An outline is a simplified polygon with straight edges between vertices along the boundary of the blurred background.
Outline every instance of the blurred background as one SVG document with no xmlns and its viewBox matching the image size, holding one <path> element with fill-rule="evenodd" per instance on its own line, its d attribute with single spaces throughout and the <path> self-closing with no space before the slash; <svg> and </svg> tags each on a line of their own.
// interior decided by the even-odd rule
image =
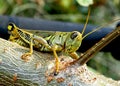
<svg viewBox="0 0 120 86">
<path fill-rule="evenodd" d="M 81 23 L 85 23 L 88 10 L 88 7 L 84 7 L 79 4 L 76 0 L 0 0 L 0 15 L 13 16 L 17 16 L 31 18 L 38 19 L 55 20 L 64 22 Z M 89 22 L 89 24 L 93 24 L 99 26 L 115 19 L 116 19 L 120 18 L 120 0 L 94 0 L 94 4 L 91 7 L 91 12 Z M 99 52 L 92 60 L 88 62 L 88 65 L 98 71 L 98 72 L 103 74 L 107 76 L 107 77 L 111 77 L 116 80 L 119 80 L 120 78 L 120 64 L 119 60 L 114 59 L 110 52 L 105 52 L 107 53 L 101 52 Z M 112 24 L 109 27 L 115 26 Z"/>
<path fill-rule="evenodd" d="M 84 23 L 86 21 L 87 11 L 88 13 L 88 8 L 80 5 L 78 3 L 76 0 L 0 0 L 0 14 L 3 15 L 20 16 L 25 17 L 36 18 L 40 18 L 52 20 L 66 21 L 73 22 L 81 23 L 82 22 Z M 88 23 L 99 24 L 111 21 L 112 20 L 119 17 L 120 11 L 120 0 L 94 0 L 94 4 L 92 5 L 91 16 Z"/>
</svg>

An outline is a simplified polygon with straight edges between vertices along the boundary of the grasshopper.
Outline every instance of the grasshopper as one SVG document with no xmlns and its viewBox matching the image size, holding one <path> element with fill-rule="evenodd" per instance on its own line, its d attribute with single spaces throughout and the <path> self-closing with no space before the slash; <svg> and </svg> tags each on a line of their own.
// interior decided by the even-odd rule
<svg viewBox="0 0 120 86">
<path fill-rule="evenodd" d="M 78 56 L 76 52 L 76 49 L 77 51 L 79 47 L 80 47 L 82 39 L 82 34 L 77 31 L 69 32 L 55 32 L 55 34 L 53 35 L 47 36 L 49 37 L 44 37 L 44 38 L 40 36 L 35 35 L 31 33 L 27 32 L 26 31 L 19 28 L 12 23 L 11 22 L 8 26 L 8 30 L 11 35 L 10 36 L 9 40 L 15 42 L 16 42 L 21 45 L 26 47 L 27 45 L 27 47 L 30 46 L 30 50 L 29 52 L 22 55 L 21 58 L 26 61 L 30 60 L 29 59 L 28 56 L 32 55 L 33 51 L 33 47 L 38 49 L 40 51 L 50 52 L 52 51 L 55 57 L 56 61 L 56 73 L 60 72 L 59 71 L 59 60 L 56 52 L 59 52 L 64 51 L 64 52 L 69 54 L 71 56 L 76 59 L 78 58 Z"/>
<path fill-rule="evenodd" d="M 59 71 L 59 61 L 58 57 L 57 52 L 59 52 L 63 51 L 71 56 L 72 58 L 77 59 L 79 58 L 78 54 L 76 52 L 79 48 L 81 45 L 82 40 L 87 36 L 92 33 L 100 29 L 101 27 L 97 29 L 92 31 L 84 36 L 83 35 L 86 28 L 87 23 L 89 18 L 90 13 L 90 9 L 88 12 L 88 14 L 85 25 L 83 29 L 82 33 L 81 33 L 77 31 L 67 32 L 61 32 L 57 31 L 50 35 L 42 36 L 33 34 L 18 27 L 13 23 L 9 23 L 8 26 L 8 31 L 10 34 L 9 40 L 15 42 L 16 42 L 21 45 L 26 47 L 30 47 L 30 51 L 29 52 L 22 55 L 21 57 L 24 61 L 28 61 L 33 52 L 33 48 L 35 48 L 40 51 L 51 52 L 53 52 L 55 59 L 55 64 L 56 68 L 55 73 L 56 75 Z"/>
</svg>

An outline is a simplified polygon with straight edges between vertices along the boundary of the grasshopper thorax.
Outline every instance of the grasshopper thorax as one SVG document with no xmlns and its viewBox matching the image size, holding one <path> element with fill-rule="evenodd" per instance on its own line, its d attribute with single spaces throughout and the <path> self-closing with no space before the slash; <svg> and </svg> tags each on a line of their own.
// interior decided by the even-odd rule
<svg viewBox="0 0 120 86">
<path fill-rule="evenodd" d="M 82 41 L 82 34 L 81 33 L 77 31 L 74 31 L 70 33 L 69 34 L 66 39 L 65 44 L 65 50 L 67 53 L 71 53 L 76 51 L 76 49 L 77 51 L 80 46 Z"/>
</svg>

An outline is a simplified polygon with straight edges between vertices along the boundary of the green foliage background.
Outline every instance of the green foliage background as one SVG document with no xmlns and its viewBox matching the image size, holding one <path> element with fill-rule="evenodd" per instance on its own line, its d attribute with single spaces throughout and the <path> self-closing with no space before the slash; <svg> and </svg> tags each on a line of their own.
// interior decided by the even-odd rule
<svg viewBox="0 0 120 86">
<path fill-rule="evenodd" d="M 0 14 L 3 15 L 21 16 L 35 18 L 42 18 L 52 20 L 68 21 L 71 22 L 83 22 L 86 20 L 86 16 L 88 11 L 88 8 L 79 5 L 76 0 L 0 0 Z M 120 1 L 118 0 L 94 0 L 94 5 L 92 7 L 91 13 L 90 22 L 96 24 L 104 23 L 116 18 L 117 17 L 119 17 L 120 13 Z M 99 22 L 100 21 L 102 22 Z"/>
</svg>

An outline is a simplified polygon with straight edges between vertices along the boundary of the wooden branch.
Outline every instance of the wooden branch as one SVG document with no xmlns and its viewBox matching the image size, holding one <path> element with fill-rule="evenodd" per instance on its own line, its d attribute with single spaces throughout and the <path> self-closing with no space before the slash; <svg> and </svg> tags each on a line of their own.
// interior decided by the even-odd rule
<svg viewBox="0 0 120 86">
<path fill-rule="evenodd" d="M 0 38 L 0 86 L 14 86 L 12 85 L 19 86 L 58 86 L 99 86 L 103 85 L 105 86 L 107 83 L 107 86 L 120 86 L 120 82 L 119 81 L 115 81 L 109 78 L 107 78 L 99 74 L 96 74 L 92 72 L 89 70 L 88 69 L 86 65 L 81 66 L 78 64 L 73 65 L 68 67 L 65 69 L 64 68 L 68 62 L 72 61 L 72 59 L 70 57 L 66 56 L 60 56 L 61 65 L 60 66 L 60 73 L 56 76 L 54 76 L 54 69 L 55 71 L 54 65 L 55 61 L 53 55 L 49 53 L 45 53 L 34 51 L 34 53 L 31 57 L 33 58 L 28 62 L 25 62 L 20 58 L 22 54 L 23 54 L 29 50 L 28 48 L 25 48 L 15 43 L 10 42 L 6 40 Z"/>
</svg>

